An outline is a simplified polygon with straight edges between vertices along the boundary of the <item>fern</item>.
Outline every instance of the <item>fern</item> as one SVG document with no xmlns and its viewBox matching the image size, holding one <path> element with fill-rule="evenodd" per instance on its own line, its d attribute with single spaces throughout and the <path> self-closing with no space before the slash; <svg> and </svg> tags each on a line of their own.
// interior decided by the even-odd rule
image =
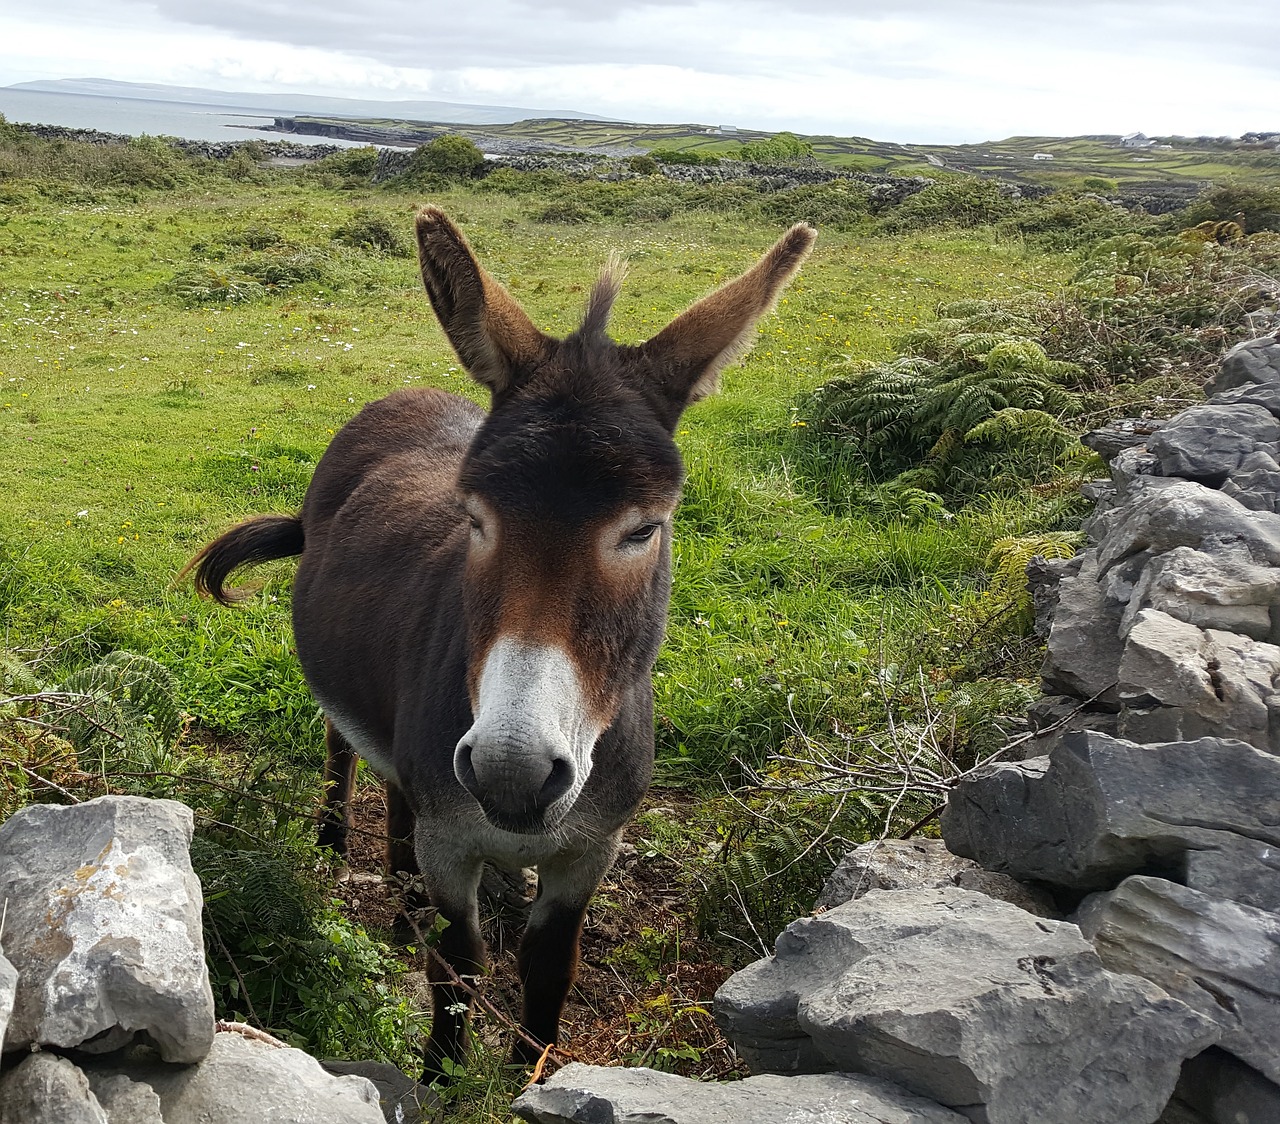
<svg viewBox="0 0 1280 1124">
<path fill-rule="evenodd" d="M 84 703 L 65 714 L 66 738 L 80 751 L 93 747 L 103 752 L 103 767 L 108 768 L 107 754 L 114 749 L 129 759 L 141 755 L 147 764 L 155 764 L 154 757 L 170 748 L 177 739 L 182 727 L 182 716 L 176 702 L 174 680 L 166 667 L 148 657 L 117 650 L 97 663 L 73 672 L 57 689 L 63 694 L 83 697 Z"/>
<path fill-rule="evenodd" d="M 41 689 L 41 683 L 30 667 L 11 651 L 0 649 L 0 718 L 10 714 L 26 713 L 30 709 L 31 703 L 21 704 L 8 702 L 14 696 L 30 696 L 39 693 Z"/>
<path fill-rule="evenodd" d="M 1037 556 L 1052 560 L 1072 558 L 1085 538 L 1082 532 L 1043 532 L 1035 535 L 1003 537 L 992 544 L 985 563 L 990 575 L 989 596 L 1011 605 L 1020 618 L 1029 620 L 1033 607 L 1027 580 L 1027 565 Z"/>
</svg>

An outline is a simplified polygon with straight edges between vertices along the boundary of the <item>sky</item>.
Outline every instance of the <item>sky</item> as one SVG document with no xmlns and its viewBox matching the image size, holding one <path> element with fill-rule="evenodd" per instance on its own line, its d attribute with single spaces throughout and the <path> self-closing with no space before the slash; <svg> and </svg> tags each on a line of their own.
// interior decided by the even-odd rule
<svg viewBox="0 0 1280 1124">
<path fill-rule="evenodd" d="M 90 77 L 247 91 L 449 101 L 569 109 L 641 122 L 695 122 L 911 142 L 977 142 L 1010 136 L 1117 133 L 1237 135 L 1247 130 L 1280 130 L 1280 63 L 1259 4 L 1232 0 L 845 0 L 226 0 L 62 0 L 56 5 L 0 0 L 0 85 L 37 79 Z"/>
</svg>

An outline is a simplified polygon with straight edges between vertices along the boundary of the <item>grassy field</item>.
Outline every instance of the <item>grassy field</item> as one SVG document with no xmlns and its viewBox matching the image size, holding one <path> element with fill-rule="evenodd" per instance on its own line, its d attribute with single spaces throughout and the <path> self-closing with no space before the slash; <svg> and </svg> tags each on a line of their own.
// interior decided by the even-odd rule
<svg viewBox="0 0 1280 1124">
<path fill-rule="evenodd" d="M 536 177 L 528 195 L 479 183 L 372 189 L 334 175 L 258 170 L 249 160 L 185 169 L 93 151 L 90 183 L 0 177 L 0 449 L 0 642 L 50 687 L 114 651 L 134 652 L 167 667 L 185 721 L 181 738 L 134 749 L 35 735 L 0 704 L 1 814 L 26 801 L 117 790 L 176 796 L 194 805 L 200 829 L 196 858 L 209 901 L 210 960 L 222 1014 L 249 1019 L 321 1054 L 386 1057 L 410 1067 L 424 1021 L 413 956 L 384 944 L 391 915 L 377 878 L 378 786 L 363 775 L 354 881 L 345 882 L 309 841 L 322 749 L 322 723 L 291 651 L 288 563 L 262 568 L 262 590 L 240 610 L 213 609 L 176 578 L 188 558 L 230 524 L 252 513 L 296 510 L 327 441 L 365 403 L 404 385 L 440 387 L 483 402 L 436 327 L 407 248 L 414 207 L 430 197 L 459 222 L 483 261 L 548 332 L 572 331 L 599 266 L 616 249 L 630 268 L 612 328 L 619 341 L 642 341 L 703 293 L 750 265 L 780 232 L 754 208 L 633 209 L 643 220 L 549 223 Z M 633 849 L 592 909 L 581 987 L 569 1011 L 570 1048 L 586 1060 L 642 1062 L 708 1076 L 728 1076 L 736 1065 L 705 1012 L 713 988 L 807 903 L 840 843 L 919 816 L 865 791 L 805 798 L 805 778 L 779 757 L 814 742 L 871 746 L 893 723 L 962 760 L 999 742 L 1032 695 L 1037 658 L 1017 589 L 996 576 L 1009 542 L 1068 532 L 1080 514 L 1071 473 L 1033 486 L 947 500 L 911 488 L 888 499 L 859 482 L 860 467 L 816 454 L 808 394 L 830 380 L 894 358 L 905 336 L 934 323 L 939 307 L 971 299 L 1049 301 L 1081 267 L 1082 254 L 1041 251 L 1019 227 L 934 225 L 900 233 L 868 218 L 821 232 L 816 251 L 720 394 L 689 411 L 676 434 L 689 474 L 677 521 L 672 616 L 656 675 L 658 786 L 629 838 Z M 502 1120 L 516 1076 L 500 1074 L 501 1026 L 480 1022 L 478 1067 L 454 1094 L 463 1119 Z M 1226 255 L 1173 241 L 1175 257 L 1217 277 Z M 494 995 L 511 1003 L 510 945 L 495 958 Z M 45 169 L 68 157 L 22 151 L 8 165 Z M 1135 233 L 1103 262 L 1154 251 Z M 1206 355 L 1230 337 L 1216 323 L 1198 345 Z M 604 187 L 561 187 L 600 203 Z M 0 699 L 17 683 L 0 660 Z"/>
</svg>

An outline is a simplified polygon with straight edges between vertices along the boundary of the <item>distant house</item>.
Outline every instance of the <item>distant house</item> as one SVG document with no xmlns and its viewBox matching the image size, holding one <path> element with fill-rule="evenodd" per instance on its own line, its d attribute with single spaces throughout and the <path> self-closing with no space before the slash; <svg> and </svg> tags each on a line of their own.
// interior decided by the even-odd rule
<svg viewBox="0 0 1280 1124">
<path fill-rule="evenodd" d="M 1038 161 L 1050 161 L 1054 159 L 1054 154 L 1043 152 L 1037 152 L 1033 154 L 1032 159 Z"/>
<path fill-rule="evenodd" d="M 1139 149 L 1153 147 L 1155 142 L 1149 139 L 1142 132 L 1136 132 L 1123 137 L 1121 140 L 1121 146 L 1127 148 L 1135 148 Z"/>
</svg>

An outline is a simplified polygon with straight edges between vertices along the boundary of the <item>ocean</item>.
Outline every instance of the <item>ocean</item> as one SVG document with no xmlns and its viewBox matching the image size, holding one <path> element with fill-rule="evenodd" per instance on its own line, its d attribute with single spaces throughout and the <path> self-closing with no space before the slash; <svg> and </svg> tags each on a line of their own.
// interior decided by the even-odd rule
<svg viewBox="0 0 1280 1124">
<path fill-rule="evenodd" d="M 162 135 L 197 140 L 288 140 L 292 142 L 352 146 L 351 142 L 331 138 L 264 132 L 249 126 L 272 124 L 273 117 L 260 110 L 125 98 L 17 90 L 0 87 L 0 112 L 10 122 L 60 125 L 128 135 Z"/>
</svg>

